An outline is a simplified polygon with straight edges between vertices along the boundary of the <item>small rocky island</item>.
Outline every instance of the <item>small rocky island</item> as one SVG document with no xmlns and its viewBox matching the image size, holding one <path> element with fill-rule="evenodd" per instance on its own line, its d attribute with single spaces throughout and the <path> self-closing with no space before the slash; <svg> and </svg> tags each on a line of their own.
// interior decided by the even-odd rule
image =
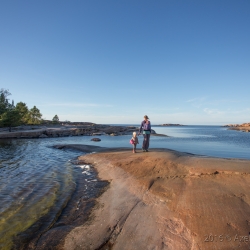
<svg viewBox="0 0 250 250">
<path fill-rule="evenodd" d="M 232 124 L 222 126 L 224 127 L 228 127 L 229 130 L 238 130 L 244 132 L 250 132 L 250 123 L 245 123 L 241 124 Z"/>
<path fill-rule="evenodd" d="M 173 124 L 169 123 L 167 124 L 161 124 L 158 126 L 183 126 L 185 125 L 177 124 Z"/>
</svg>

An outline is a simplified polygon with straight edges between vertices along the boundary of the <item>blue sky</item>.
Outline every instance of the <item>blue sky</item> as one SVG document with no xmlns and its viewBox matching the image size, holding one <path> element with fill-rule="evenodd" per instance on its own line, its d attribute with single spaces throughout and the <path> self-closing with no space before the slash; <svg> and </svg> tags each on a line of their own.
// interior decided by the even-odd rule
<svg viewBox="0 0 250 250">
<path fill-rule="evenodd" d="M 99 123 L 139 123 L 145 114 L 150 117 L 152 124 L 167 123 L 196 124 L 221 124 L 250 122 L 250 14 L 250 0 L 244 0 L 192 0 L 136 1 L 132 0 L 98 1 L 30 1 L 13 1 L 0 1 L 0 87 L 10 91 L 15 102 L 24 101 L 30 109 L 35 105 L 40 109 L 44 119 L 51 119 L 56 113 L 61 120 L 80 121 L 89 121 Z"/>
</svg>

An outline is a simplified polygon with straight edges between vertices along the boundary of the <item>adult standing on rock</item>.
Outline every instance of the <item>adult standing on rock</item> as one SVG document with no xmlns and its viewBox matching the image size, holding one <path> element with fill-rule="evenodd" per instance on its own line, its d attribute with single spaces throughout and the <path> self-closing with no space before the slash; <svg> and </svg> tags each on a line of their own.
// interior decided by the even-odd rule
<svg viewBox="0 0 250 250">
<path fill-rule="evenodd" d="M 143 133 L 144 140 L 143 141 L 142 148 L 143 152 L 148 152 L 150 136 L 151 132 L 151 124 L 149 120 L 149 118 L 146 114 L 144 117 L 144 119 L 141 123 L 140 129 L 139 130 L 139 134 Z"/>
</svg>

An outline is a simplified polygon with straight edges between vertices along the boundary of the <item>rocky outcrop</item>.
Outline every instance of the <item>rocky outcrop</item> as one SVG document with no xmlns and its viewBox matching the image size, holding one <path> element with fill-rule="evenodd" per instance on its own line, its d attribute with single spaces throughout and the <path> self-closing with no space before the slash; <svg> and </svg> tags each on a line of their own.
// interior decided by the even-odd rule
<svg viewBox="0 0 250 250">
<path fill-rule="evenodd" d="M 231 124 L 225 125 L 222 127 L 250 127 L 250 123 L 245 123 L 241 124 Z"/>
<path fill-rule="evenodd" d="M 81 136 L 85 135 L 85 136 L 116 135 L 122 135 L 131 134 L 135 131 L 139 131 L 137 127 L 125 126 L 114 126 L 98 124 L 94 124 L 90 123 L 91 124 L 79 125 L 63 125 L 65 126 L 60 125 L 40 126 L 21 126 L 13 128 L 12 132 L 8 132 L 4 127 L 0 131 L 0 139 L 11 138 L 39 138 L 56 137 L 77 136 Z"/>
<path fill-rule="evenodd" d="M 109 188 L 97 199 L 97 203 L 90 216 L 88 221 L 70 231 L 64 240 L 64 249 L 111 249 L 115 250 L 126 249 L 183 249 L 187 250 L 236 249 L 249 249 L 249 223 L 250 205 L 249 186 L 250 180 L 249 161 L 245 160 L 198 157 L 193 155 L 167 150 L 155 149 L 149 153 L 132 154 L 130 150 L 119 150 L 115 151 L 90 154 L 80 157 L 80 161 L 90 164 L 97 169 L 99 178 L 110 181 Z"/>
<path fill-rule="evenodd" d="M 122 126 L 111 126 L 104 128 L 101 130 L 107 134 L 112 135 L 116 134 L 117 135 L 124 135 L 129 133 L 133 133 L 131 132 L 135 131 L 139 129 L 137 127 L 133 127 L 129 126 L 128 127 Z"/>
<path fill-rule="evenodd" d="M 228 127 L 229 130 L 238 130 L 244 132 L 250 132 L 250 123 L 245 123 L 241 124 L 230 124 L 222 126 L 224 127 Z"/>
<path fill-rule="evenodd" d="M 0 139 L 11 138 L 38 138 L 47 131 L 43 129 L 38 129 L 36 130 L 19 131 L 9 132 L 1 132 L 0 135 Z"/>
<path fill-rule="evenodd" d="M 107 135 L 111 136 L 130 135 L 134 132 L 138 132 L 140 127 L 130 126 L 115 126 L 99 124 L 88 123 L 83 125 L 58 125 L 36 126 L 35 125 L 29 126 L 21 126 L 13 128 L 11 133 L 5 128 L 0 128 L 0 139 L 11 138 L 42 138 L 56 137 L 79 136 L 100 136 Z M 167 135 L 163 135 L 157 134 L 152 128 L 151 133 L 152 135 L 165 136 Z"/>
</svg>

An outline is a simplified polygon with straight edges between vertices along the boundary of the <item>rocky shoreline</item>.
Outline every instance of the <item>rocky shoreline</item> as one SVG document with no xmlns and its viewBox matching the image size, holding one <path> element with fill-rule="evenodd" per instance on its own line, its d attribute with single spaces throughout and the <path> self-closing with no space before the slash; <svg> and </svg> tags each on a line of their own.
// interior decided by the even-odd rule
<svg viewBox="0 0 250 250">
<path fill-rule="evenodd" d="M 103 135 L 116 136 L 123 135 L 132 134 L 133 131 L 138 131 L 138 127 L 132 126 L 115 126 L 89 123 L 85 125 L 57 125 L 35 126 L 20 126 L 12 129 L 12 132 L 8 132 L 8 129 L 4 128 L 0 129 L 0 139 L 11 138 L 44 138 L 56 137 L 79 136 L 99 136 Z M 155 135 L 155 130 L 151 132 Z"/>
<path fill-rule="evenodd" d="M 57 249 L 65 249 L 69 250 L 78 249 L 111 249 L 115 250 L 136 249 L 140 250 L 149 249 L 184 249 L 188 250 L 211 249 L 248 249 L 250 245 L 249 230 L 250 203 L 249 188 L 250 181 L 249 160 L 227 159 L 214 158 L 188 154 L 166 149 L 152 149 L 147 154 L 140 151 L 136 154 L 132 154 L 130 149 L 115 148 L 109 149 L 100 147 L 84 145 L 57 145 L 56 148 L 76 148 L 85 152 L 95 151 L 96 153 L 79 157 L 80 161 L 91 165 L 98 171 L 98 175 L 101 180 L 109 182 L 109 186 L 96 201 L 96 205 L 92 209 L 87 220 L 80 225 L 73 226 L 60 240 L 60 246 L 51 244 L 60 227 L 46 233 L 46 238 L 41 239 L 38 249 L 45 249 L 42 247 L 52 245 Z"/>
<path fill-rule="evenodd" d="M 100 136 L 104 135 L 109 136 L 132 135 L 134 131 L 138 132 L 139 127 L 133 126 L 124 126 L 104 125 L 100 124 L 88 123 L 80 125 L 78 123 L 75 125 L 61 125 L 27 126 L 20 126 L 12 129 L 12 132 L 8 132 L 8 128 L 0 128 L 0 139 L 10 139 L 33 138 L 53 138 L 58 137 L 79 136 Z M 158 134 L 152 129 L 151 136 L 170 137 L 164 134 Z M 98 138 L 93 138 L 96 139 Z M 95 140 L 98 141 L 100 140 Z"/>
<path fill-rule="evenodd" d="M 13 239 L 13 245 L 11 249 L 28 250 L 63 249 L 64 238 L 75 228 L 84 224 L 90 219 L 91 211 L 97 204 L 96 200 L 109 186 L 109 182 L 98 179 L 96 170 L 92 169 L 91 178 L 86 181 L 86 177 L 83 178 L 81 166 L 79 168 L 74 180 L 75 186 L 69 198 L 64 204 L 63 206 L 55 208 L 56 207 L 51 208 L 48 213 L 43 215 L 32 225 L 24 231 L 17 234 Z M 68 148 L 83 151 L 84 153 L 96 151 L 100 151 L 100 147 L 94 146 L 89 146 L 84 147 L 83 145 L 69 145 Z M 67 148 L 67 145 L 62 145 L 56 146 L 53 147 L 59 149 Z M 81 165 L 82 161 L 74 160 L 74 165 Z M 86 183 L 88 183 L 88 192 L 86 189 Z M 50 211 L 54 209 L 54 213 Z"/>
<path fill-rule="evenodd" d="M 244 132 L 250 132 L 250 123 L 245 123 L 241 124 L 232 124 L 222 126 L 224 127 L 228 127 L 229 130 L 236 130 Z"/>
</svg>

